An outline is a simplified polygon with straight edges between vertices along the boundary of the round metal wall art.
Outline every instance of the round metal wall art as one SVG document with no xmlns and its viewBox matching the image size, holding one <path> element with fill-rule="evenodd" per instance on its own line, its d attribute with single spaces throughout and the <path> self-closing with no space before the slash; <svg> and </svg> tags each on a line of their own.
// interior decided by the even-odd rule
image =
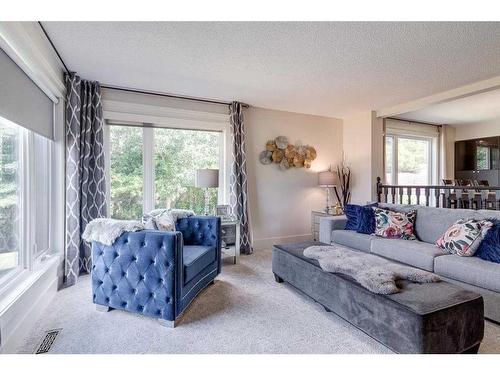
<svg viewBox="0 0 500 375">
<path fill-rule="evenodd" d="M 269 140 L 266 145 L 266 150 L 271 152 L 275 151 L 277 147 L 276 146 L 275 142 L 273 140 Z"/>
<path fill-rule="evenodd" d="M 280 163 L 284 156 L 284 151 L 280 149 L 277 149 L 273 152 L 272 157 L 273 162 L 278 163 Z"/>
<path fill-rule="evenodd" d="M 260 162 L 265 165 L 273 163 L 272 162 L 272 154 L 274 154 L 270 151 L 265 150 L 260 153 L 259 158 Z"/>
<path fill-rule="evenodd" d="M 294 157 L 293 163 L 296 168 L 299 168 L 304 166 L 304 163 L 305 159 L 302 155 L 298 154 Z"/>
<path fill-rule="evenodd" d="M 283 158 L 281 162 L 280 163 L 280 168 L 281 170 L 285 170 L 290 168 L 290 164 L 287 158 Z"/>
<path fill-rule="evenodd" d="M 311 161 L 315 159 L 317 155 L 316 151 L 313 147 L 309 146 L 306 146 L 306 150 L 305 153 L 306 159 L 307 159 Z"/>
<path fill-rule="evenodd" d="M 292 159 L 293 161 L 293 158 L 297 153 L 294 146 L 292 145 L 288 145 L 285 150 L 285 157 L 288 159 Z"/>
<path fill-rule="evenodd" d="M 274 163 L 279 165 L 280 170 L 286 170 L 292 167 L 299 168 L 310 168 L 313 160 L 315 160 L 317 156 L 317 152 L 313 146 L 304 145 L 299 141 L 294 145 L 290 144 L 286 136 L 279 136 L 272 140 L 267 141 L 265 148 L 266 149 L 259 154 L 259 159 L 262 164 L 266 165 Z"/>
<path fill-rule="evenodd" d="M 277 137 L 276 137 L 274 142 L 275 142 L 277 148 L 281 149 L 282 150 L 286 149 L 286 148 L 288 145 L 288 141 L 287 137 L 283 136 L 279 136 Z"/>
</svg>

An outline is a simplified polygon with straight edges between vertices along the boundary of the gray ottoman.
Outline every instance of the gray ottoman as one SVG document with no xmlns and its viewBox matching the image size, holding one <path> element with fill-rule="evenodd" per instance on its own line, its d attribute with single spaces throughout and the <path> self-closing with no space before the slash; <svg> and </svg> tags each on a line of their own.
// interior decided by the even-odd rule
<svg viewBox="0 0 500 375">
<path fill-rule="evenodd" d="M 277 245 L 273 246 L 272 268 L 277 282 L 286 281 L 312 298 L 330 311 L 338 315 L 397 353 L 477 353 L 484 333 L 484 321 L 483 300 L 481 295 L 461 288 L 446 282 L 419 284 L 403 281 L 399 282 L 404 291 L 391 295 L 377 295 L 365 289 L 349 276 L 324 272 L 316 260 L 305 258 L 302 253 L 306 247 L 321 244 L 317 242 L 309 242 L 285 245 Z"/>
</svg>

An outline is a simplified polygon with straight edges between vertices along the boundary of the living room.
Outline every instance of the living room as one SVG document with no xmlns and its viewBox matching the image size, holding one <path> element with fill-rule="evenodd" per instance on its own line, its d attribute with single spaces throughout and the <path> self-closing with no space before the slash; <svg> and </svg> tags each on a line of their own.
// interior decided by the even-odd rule
<svg viewBox="0 0 500 375">
<path fill-rule="evenodd" d="M 497 104 L 500 94 L 500 24 L 487 13 L 482 18 L 430 19 L 421 14 L 413 23 L 403 14 L 390 21 L 384 16 L 324 21 L 316 15 L 292 23 L 293 16 L 225 22 L 231 15 L 159 21 L 125 12 L 119 19 L 109 16 L 93 18 L 85 11 L 79 19 L 63 13 L 55 19 L 35 6 L 27 19 L 15 13 L 0 20 L 0 351 L 3 358 L 37 364 L 38 358 L 68 358 L 49 354 L 181 354 L 374 354 L 487 354 L 500 354 L 500 111 Z"/>
</svg>

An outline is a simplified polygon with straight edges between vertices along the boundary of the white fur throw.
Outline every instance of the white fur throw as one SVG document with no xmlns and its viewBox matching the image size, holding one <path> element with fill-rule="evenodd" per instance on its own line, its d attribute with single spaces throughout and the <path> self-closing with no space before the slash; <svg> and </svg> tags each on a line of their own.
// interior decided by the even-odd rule
<svg viewBox="0 0 500 375">
<path fill-rule="evenodd" d="M 424 283 L 438 282 L 441 279 L 436 275 L 432 273 L 411 267 L 395 263 L 374 255 L 357 252 L 345 247 L 336 245 L 337 246 L 312 246 L 305 249 L 303 253 L 305 257 L 318 260 L 321 268 L 325 271 L 335 273 L 341 273 L 352 277 L 364 287 L 370 291 L 377 294 L 393 294 L 400 291 L 396 284 L 396 280 L 400 280 L 405 279 L 413 282 Z"/>
<path fill-rule="evenodd" d="M 148 229 L 155 229 L 165 231 L 176 231 L 176 223 L 178 219 L 189 217 L 194 215 L 194 212 L 192 210 L 178 209 L 156 209 L 147 214 L 143 216 L 143 222 Z"/>
<path fill-rule="evenodd" d="M 91 221 L 87 225 L 82 236 L 83 239 L 88 242 L 96 241 L 108 246 L 112 245 L 117 238 L 124 232 L 130 232 L 139 231 L 145 229 L 144 224 L 138 221 L 129 220 L 120 220 L 104 218 L 99 218 Z"/>
<path fill-rule="evenodd" d="M 194 211 L 186 209 L 170 209 L 170 212 L 174 220 L 175 223 L 179 219 L 185 218 L 196 215 L 195 214 Z"/>
</svg>

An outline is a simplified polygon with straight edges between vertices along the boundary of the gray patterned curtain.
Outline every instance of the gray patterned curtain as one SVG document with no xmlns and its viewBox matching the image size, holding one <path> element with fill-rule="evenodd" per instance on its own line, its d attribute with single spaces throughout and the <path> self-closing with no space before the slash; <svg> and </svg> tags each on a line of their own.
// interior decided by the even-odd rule
<svg viewBox="0 0 500 375">
<path fill-rule="evenodd" d="M 65 75 L 66 91 L 65 123 L 66 127 L 66 241 L 65 264 L 65 285 L 69 286 L 75 284 L 80 274 L 89 272 L 91 267 L 91 247 L 80 238 L 87 223 L 93 219 L 106 216 L 105 172 L 104 165 L 103 134 L 103 119 L 100 83 L 83 80 L 73 73 Z"/>
<path fill-rule="evenodd" d="M 251 254 L 253 251 L 251 241 L 248 208 L 248 196 L 247 183 L 245 141 L 244 119 L 242 107 L 241 103 L 237 102 L 232 102 L 229 107 L 230 111 L 230 118 L 232 142 L 233 147 L 232 152 L 233 159 L 231 171 L 230 192 L 230 201 L 232 213 L 237 217 L 240 222 L 240 251 L 244 254 Z"/>
</svg>

